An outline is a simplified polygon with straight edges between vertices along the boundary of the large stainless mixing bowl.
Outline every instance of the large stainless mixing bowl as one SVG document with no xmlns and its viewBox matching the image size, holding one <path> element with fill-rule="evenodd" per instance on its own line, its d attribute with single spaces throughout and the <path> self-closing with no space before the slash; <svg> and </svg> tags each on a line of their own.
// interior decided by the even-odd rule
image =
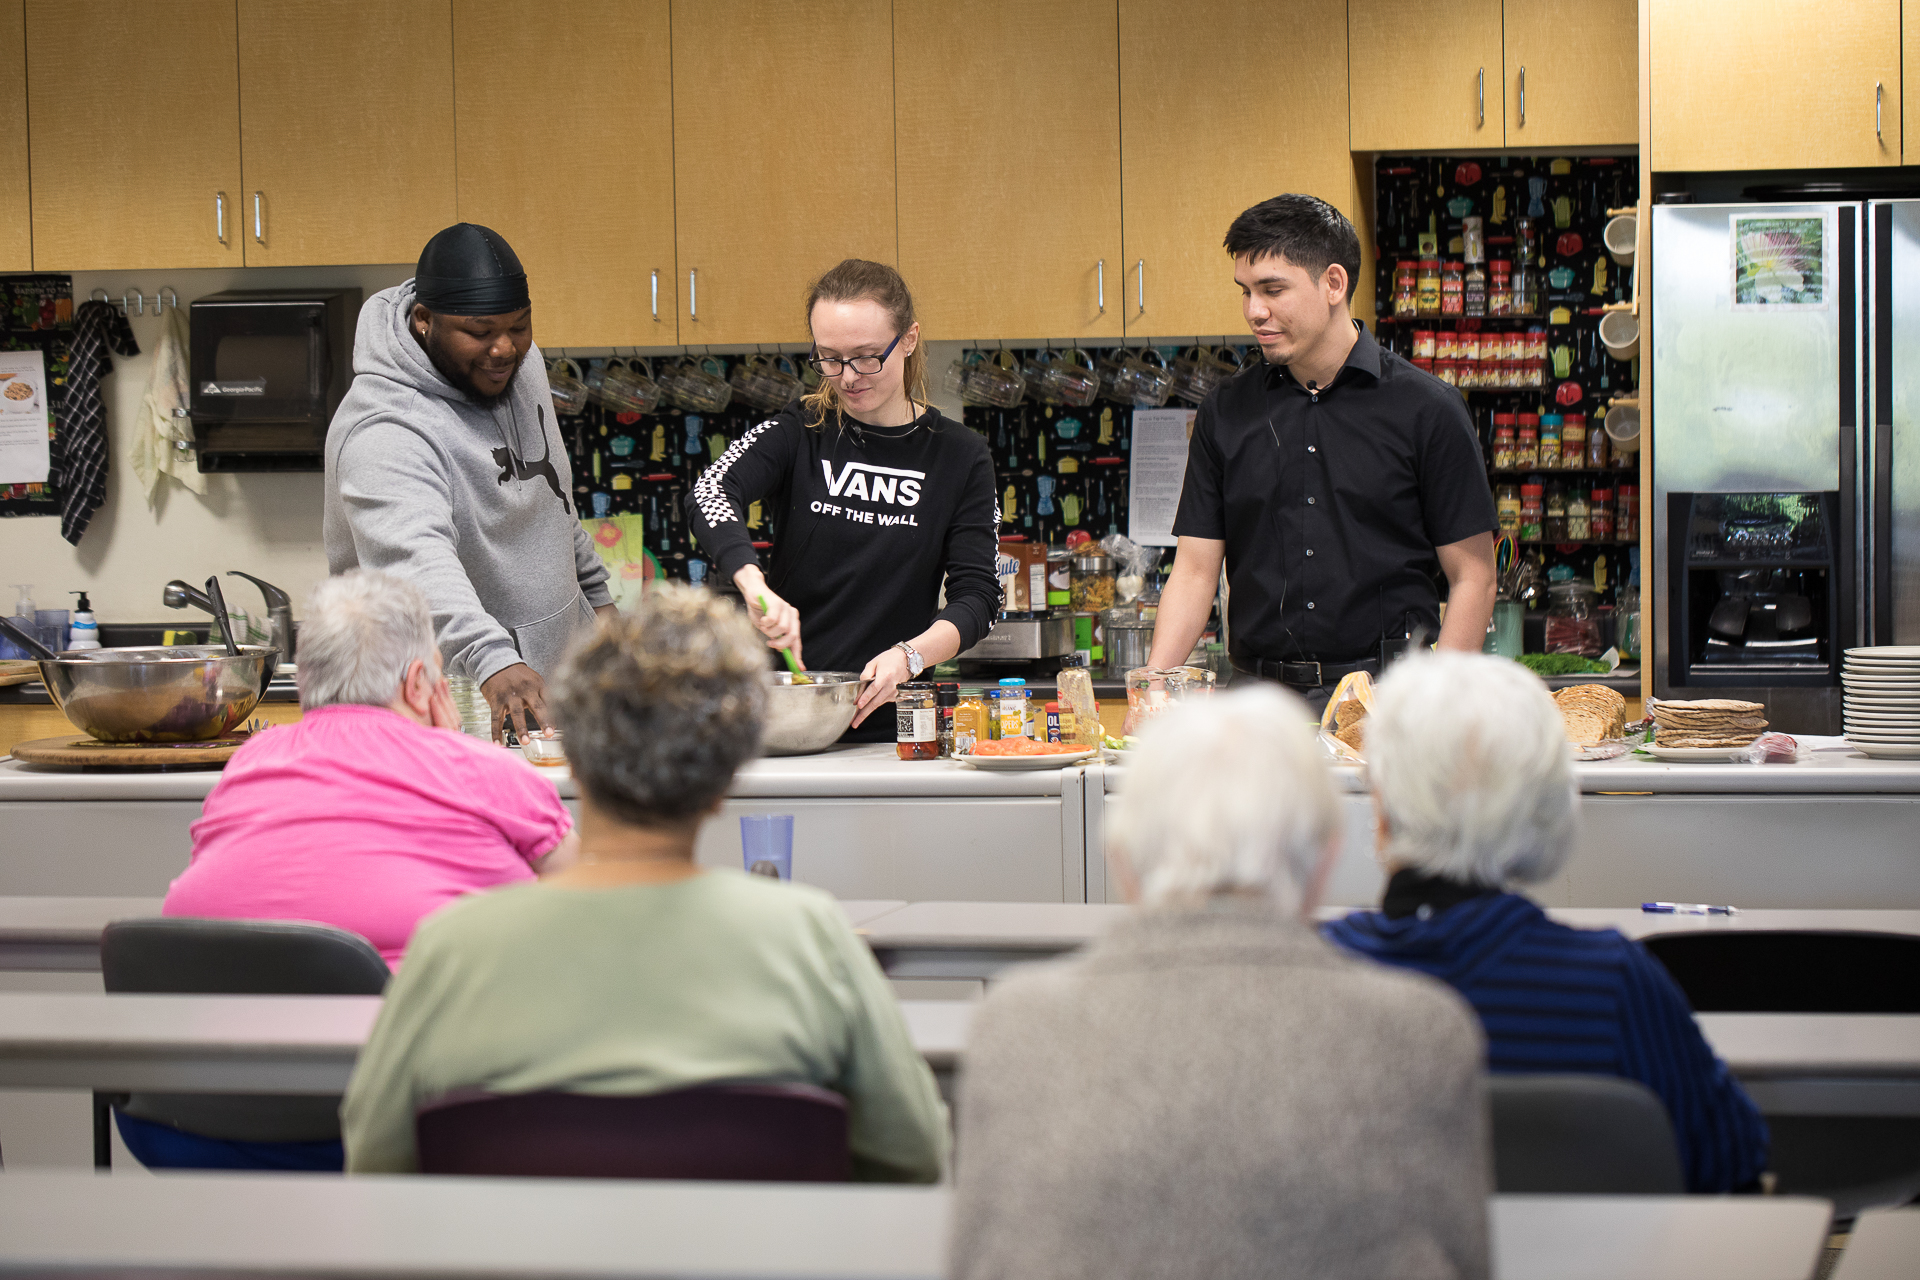
<svg viewBox="0 0 1920 1280">
<path fill-rule="evenodd" d="M 52 699 L 76 727 L 101 741 L 162 743 L 212 740 L 238 728 L 259 701 L 272 677 L 278 650 L 266 646 L 241 646 L 240 656 L 228 656 L 224 645 L 72 650 L 38 663 Z"/>
<path fill-rule="evenodd" d="M 790 671 L 768 673 L 773 686 L 769 692 L 767 723 L 763 739 L 763 753 L 774 756 L 806 754 L 826 749 L 846 731 L 856 713 L 856 704 L 863 685 L 857 672 L 807 671 L 812 684 L 794 685 Z"/>
</svg>

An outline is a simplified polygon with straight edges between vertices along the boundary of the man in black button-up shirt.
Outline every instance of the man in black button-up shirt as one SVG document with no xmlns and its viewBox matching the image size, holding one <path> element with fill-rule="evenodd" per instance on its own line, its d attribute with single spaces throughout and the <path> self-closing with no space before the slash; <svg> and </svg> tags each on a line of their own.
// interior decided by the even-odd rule
<svg viewBox="0 0 1920 1280">
<path fill-rule="evenodd" d="M 1471 420 L 1458 393 L 1379 345 L 1349 314 L 1349 290 L 1360 264 L 1359 241 L 1348 219 L 1317 197 L 1286 194 L 1253 207 L 1236 219 L 1226 239 L 1249 324 L 1265 360 L 1222 385 L 1197 412 L 1176 522 L 1177 560 L 1162 597 L 1151 657 L 1156 667 L 1181 664 L 1204 628 L 1224 559 L 1228 581 L 1230 654 L 1238 670 L 1286 682 L 1317 708 L 1341 676 L 1359 667 L 1377 672 L 1385 644 L 1410 636 L 1436 638 L 1440 648 L 1479 651 L 1497 592 L 1493 547 L 1495 509 Z M 1437 576 L 1450 586 L 1445 625 L 1439 623 Z"/>
</svg>

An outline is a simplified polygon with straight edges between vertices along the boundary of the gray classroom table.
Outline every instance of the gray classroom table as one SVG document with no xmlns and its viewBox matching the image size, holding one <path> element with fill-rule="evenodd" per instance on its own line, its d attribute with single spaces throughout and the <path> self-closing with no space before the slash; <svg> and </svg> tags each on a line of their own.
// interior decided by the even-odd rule
<svg viewBox="0 0 1920 1280">
<path fill-rule="evenodd" d="M 952 1193 L 945 1187 L 822 1186 L 691 1183 L 172 1173 L 163 1178 L 104 1178 L 78 1173 L 0 1174 L 0 1269 L 220 1271 L 358 1275 L 729 1277 L 739 1280 L 937 1280 L 944 1275 Z M 1831 1214 L 1827 1202 L 1802 1198 L 1620 1197 L 1493 1197 L 1489 1208 L 1497 1280 L 1808 1280 L 1824 1242 Z"/>
<path fill-rule="evenodd" d="M 1855 1220 L 1849 1240 L 1831 1280 L 1910 1280 L 1920 1272 L 1920 1208 L 1863 1211 Z"/>
</svg>

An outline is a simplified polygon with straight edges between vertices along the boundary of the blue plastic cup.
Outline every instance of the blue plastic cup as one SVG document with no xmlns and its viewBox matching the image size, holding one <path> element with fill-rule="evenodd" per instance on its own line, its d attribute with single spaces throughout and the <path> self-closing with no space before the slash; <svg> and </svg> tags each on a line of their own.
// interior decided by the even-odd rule
<svg viewBox="0 0 1920 1280">
<path fill-rule="evenodd" d="M 793 814 L 762 814 L 758 815 L 744 815 L 740 818 L 744 866 L 749 873 L 790 881 L 792 864 Z"/>
</svg>

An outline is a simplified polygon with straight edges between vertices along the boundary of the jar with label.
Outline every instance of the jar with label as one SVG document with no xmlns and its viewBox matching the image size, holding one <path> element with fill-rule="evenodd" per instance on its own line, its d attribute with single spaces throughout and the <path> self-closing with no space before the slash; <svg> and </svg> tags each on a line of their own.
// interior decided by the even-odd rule
<svg viewBox="0 0 1920 1280">
<path fill-rule="evenodd" d="M 999 737 L 1003 739 L 1030 736 L 1030 697 L 1024 678 L 1002 678 L 999 682 Z"/>
<path fill-rule="evenodd" d="M 1488 296 L 1487 314 L 1496 317 L 1511 315 L 1512 311 L 1511 263 L 1506 259 L 1492 261 L 1489 265 L 1491 274 Z"/>
<path fill-rule="evenodd" d="M 1394 281 L 1393 314 L 1396 320 L 1412 319 L 1418 315 L 1417 290 L 1417 264 L 1411 260 L 1401 260 L 1396 265 Z"/>
<path fill-rule="evenodd" d="M 1449 329 L 1437 332 L 1434 356 L 1435 360 L 1457 360 L 1460 355 L 1460 336 L 1457 331 Z"/>
<path fill-rule="evenodd" d="M 940 758 L 950 758 L 953 754 L 953 747 L 955 732 L 955 714 L 957 709 L 959 685 L 953 683 L 937 683 L 935 687 L 936 693 L 937 727 Z"/>
<path fill-rule="evenodd" d="M 1046 726 L 1045 742 L 1058 743 L 1063 742 L 1062 729 L 1062 709 L 1059 701 L 1049 701 L 1045 704 Z M 1070 721 L 1071 711 L 1065 713 Z"/>
<path fill-rule="evenodd" d="M 1616 495 L 1615 538 L 1621 541 L 1637 541 L 1639 537 L 1639 510 L 1638 483 L 1618 485 Z"/>
<path fill-rule="evenodd" d="M 1559 469 L 1562 463 L 1561 444 L 1562 417 L 1557 414 L 1543 414 L 1539 416 L 1538 465 L 1543 470 Z"/>
<path fill-rule="evenodd" d="M 1583 414 L 1569 414 L 1564 417 L 1561 433 L 1563 469 L 1579 469 L 1585 465 L 1588 445 L 1586 420 Z"/>
<path fill-rule="evenodd" d="M 1459 386 L 1459 361 L 1455 359 L 1442 359 L 1435 362 L 1435 376 L 1442 382 L 1450 386 Z"/>
<path fill-rule="evenodd" d="M 1512 277 L 1510 314 L 1516 316 L 1530 316 L 1536 314 L 1539 308 L 1538 287 L 1538 276 L 1534 269 L 1523 261 L 1517 261 L 1514 267 Z"/>
<path fill-rule="evenodd" d="M 1597 541 L 1608 541 L 1613 540 L 1615 524 L 1614 495 L 1611 488 L 1595 486 L 1590 495 L 1590 516 L 1591 538 Z"/>
<path fill-rule="evenodd" d="M 1111 608 L 1115 603 L 1115 577 L 1112 559 L 1103 552 L 1083 547 L 1082 553 L 1072 559 L 1071 592 L 1071 608 L 1078 613 L 1095 612 Z"/>
<path fill-rule="evenodd" d="M 1514 415 L 1509 413 L 1495 414 L 1492 449 L 1494 470 L 1509 471 L 1516 469 L 1515 453 L 1516 447 L 1516 437 Z"/>
<path fill-rule="evenodd" d="M 1567 522 L 1567 537 L 1569 541 L 1582 542 L 1591 539 L 1591 509 L 1587 492 L 1583 487 L 1575 487 L 1566 498 Z"/>
<path fill-rule="evenodd" d="M 1457 345 L 1457 357 L 1463 361 L 1478 361 L 1481 357 L 1481 335 L 1477 332 L 1462 331 L 1456 335 Z"/>
<path fill-rule="evenodd" d="M 1419 261 L 1416 279 L 1416 312 L 1418 316 L 1436 316 L 1441 314 L 1441 268 L 1439 260 L 1434 258 L 1424 258 Z"/>
<path fill-rule="evenodd" d="M 1448 261 L 1442 269 L 1441 282 L 1441 299 L 1440 312 L 1442 316 L 1457 317 L 1463 315 L 1464 299 L 1464 265 L 1457 261 Z"/>
<path fill-rule="evenodd" d="M 1541 540 L 1550 543 L 1566 542 L 1568 521 L 1566 488 L 1562 485 L 1555 483 L 1547 486 L 1544 501 Z"/>
<path fill-rule="evenodd" d="M 957 757 L 970 755 L 978 742 L 989 740 L 986 724 L 986 703 L 980 687 L 966 687 L 960 689 L 954 712 L 954 732 L 951 754 Z"/>
<path fill-rule="evenodd" d="M 1468 264 L 1484 263 L 1486 257 L 1484 219 L 1479 216 L 1467 216 L 1462 219 L 1462 259 Z"/>
<path fill-rule="evenodd" d="M 1522 506 L 1519 485 L 1507 484 L 1498 487 L 1495 493 L 1498 529 L 1500 533 L 1511 536 L 1519 536 Z"/>
<path fill-rule="evenodd" d="M 1538 429 L 1538 415 L 1521 414 L 1518 419 L 1514 465 L 1515 470 L 1531 470 L 1539 467 Z"/>
<path fill-rule="evenodd" d="M 1413 358 L 1431 360 L 1437 357 L 1437 336 L 1436 331 L 1428 329 L 1414 331 L 1413 340 Z"/>
<path fill-rule="evenodd" d="M 1548 358 L 1548 331 L 1545 326 L 1535 325 L 1528 328 L 1525 333 L 1525 359 L 1543 362 Z"/>
<path fill-rule="evenodd" d="M 895 700 L 897 735 L 897 754 L 901 760 L 923 760 L 938 759 L 940 752 L 936 690 L 931 682 L 912 682 L 898 685 Z"/>
<path fill-rule="evenodd" d="M 1463 282 L 1463 315 L 1470 317 L 1484 317 L 1488 313 L 1487 296 L 1488 291 L 1486 273 L 1478 262 L 1470 262 L 1467 267 Z"/>
<path fill-rule="evenodd" d="M 1538 477 L 1530 477 L 1520 485 L 1521 500 L 1520 537 L 1522 541 L 1539 541 L 1542 537 L 1544 512 L 1543 485 Z"/>
</svg>

